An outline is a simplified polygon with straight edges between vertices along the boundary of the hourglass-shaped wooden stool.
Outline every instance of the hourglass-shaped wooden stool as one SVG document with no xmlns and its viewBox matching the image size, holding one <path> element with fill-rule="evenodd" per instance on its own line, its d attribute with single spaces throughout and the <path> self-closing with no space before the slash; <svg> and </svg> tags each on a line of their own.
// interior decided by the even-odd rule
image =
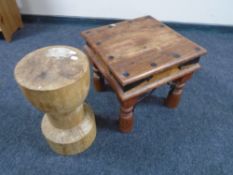
<svg viewBox="0 0 233 175">
<path fill-rule="evenodd" d="M 94 115 L 91 109 L 84 101 L 88 93 L 90 84 L 90 73 L 88 60 L 85 54 L 75 48 L 66 46 L 49 46 L 32 52 L 27 55 L 16 65 L 15 72 L 15 78 L 22 91 L 29 101 L 38 109 L 45 112 L 41 125 L 42 132 L 52 149 L 59 154 L 67 155 L 79 153 L 87 149 L 91 145 L 95 138 L 96 134 L 96 127 Z"/>
</svg>

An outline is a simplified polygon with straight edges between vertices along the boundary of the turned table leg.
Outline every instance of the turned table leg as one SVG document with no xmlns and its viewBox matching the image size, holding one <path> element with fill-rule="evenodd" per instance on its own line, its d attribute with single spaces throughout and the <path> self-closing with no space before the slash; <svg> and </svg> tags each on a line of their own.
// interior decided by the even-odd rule
<svg viewBox="0 0 233 175">
<path fill-rule="evenodd" d="M 103 91 L 107 88 L 106 87 L 103 75 L 101 74 L 97 67 L 93 64 L 93 68 L 94 74 L 93 78 L 94 80 L 94 86 L 97 91 Z"/>
<path fill-rule="evenodd" d="M 188 74 L 178 79 L 173 82 L 175 84 L 171 85 L 171 88 L 165 101 L 165 105 L 170 108 L 176 108 L 178 105 L 180 101 L 184 86 L 185 86 L 185 82 L 191 78 L 192 77 L 192 73 Z"/>
<path fill-rule="evenodd" d="M 133 113 L 134 107 L 137 102 L 137 98 L 134 98 L 124 101 L 121 102 L 120 114 L 119 123 L 119 128 L 121 132 L 128 132 L 132 131 L 133 127 Z"/>
</svg>

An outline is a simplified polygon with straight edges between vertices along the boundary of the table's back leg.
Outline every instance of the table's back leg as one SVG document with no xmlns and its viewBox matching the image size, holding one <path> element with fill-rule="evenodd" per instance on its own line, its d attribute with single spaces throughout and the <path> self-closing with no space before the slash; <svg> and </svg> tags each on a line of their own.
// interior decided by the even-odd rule
<svg viewBox="0 0 233 175">
<path fill-rule="evenodd" d="M 102 91 L 106 90 L 106 86 L 103 75 L 101 74 L 97 67 L 93 64 L 93 69 L 94 73 L 93 78 L 94 82 L 94 86 L 97 91 Z"/>
<path fill-rule="evenodd" d="M 165 105 L 170 108 L 176 108 L 178 105 L 180 101 L 184 86 L 185 86 L 185 82 L 191 78 L 193 73 L 189 73 L 191 74 L 188 74 L 176 80 L 174 80 L 172 86 L 171 84 L 171 88 L 166 99 L 165 100 Z"/>
</svg>

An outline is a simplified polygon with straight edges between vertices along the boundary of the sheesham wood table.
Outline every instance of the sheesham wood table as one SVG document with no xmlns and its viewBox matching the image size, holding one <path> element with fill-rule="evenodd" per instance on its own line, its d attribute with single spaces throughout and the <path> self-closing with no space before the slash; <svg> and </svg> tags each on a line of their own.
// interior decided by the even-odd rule
<svg viewBox="0 0 233 175">
<path fill-rule="evenodd" d="M 90 79 L 89 62 L 85 54 L 78 49 L 68 46 L 51 46 L 39 49 L 28 54 L 16 65 L 15 72 L 15 78 L 26 98 L 31 102 L 33 106 L 42 111 L 45 112 L 41 125 L 42 132 L 52 150 L 63 155 L 70 155 L 80 153 L 90 147 L 96 136 L 96 127 L 94 114 L 89 105 L 84 102 L 89 90 Z"/>
<path fill-rule="evenodd" d="M 119 122 L 119 127 L 122 132 L 128 132 L 132 130 L 133 126 L 133 113 L 134 107 L 144 95 L 164 84 L 170 84 L 171 88 L 164 102 L 166 106 L 173 108 L 177 107 L 186 81 L 190 79 L 193 73 L 200 68 L 199 58 L 206 53 L 205 49 L 176 32 L 169 27 L 150 16 L 146 16 L 137 19 L 125 21 L 88 30 L 81 32 L 82 37 L 84 37 L 86 44 L 84 47 L 84 51 L 88 56 L 94 67 L 94 83 L 96 90 L 100 91 L 105 89 L 107 84 L 111 87 L 116 94 L 121 104 Z"/>
</svg>

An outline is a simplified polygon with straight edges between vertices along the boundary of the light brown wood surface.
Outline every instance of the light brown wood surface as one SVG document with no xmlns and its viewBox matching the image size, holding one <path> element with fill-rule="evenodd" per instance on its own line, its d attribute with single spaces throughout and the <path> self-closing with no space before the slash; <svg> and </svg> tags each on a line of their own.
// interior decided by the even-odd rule
<svg viewBox="0 0 233 175">
<path fill-rule="evenodd" d="M 51 46 L 36 50 L 31 53 L 27 54 L 17 65 L 15 73 L 21 76 L 16 77 L 19 84 L 21 84 L 26 87 L 33 90 L 38 90 L 42 91 L 55 90 L 60 88 L 65 87 L 75 82 L 87 72 L 88 72 L 89 66 L 87 62 L 87 57 L 80 51 L 72 47 L 66 46 L 59 45 L 55 46 Z"/>
<path fill-rule="evenodd" d="M 95 117 L 93 112 L 90 107 L 86 104 L 84 104 L 84 109 L 83 111 L 84 113 L 82 121 L 80 122 L 75 126 L 68 129 L 61 129 L 56 127 L 51 123 L 49 118 L 46 116 L 44 116 L 42 122 L 41 126 L 42 132 L 48 142 L 48 143 L 52 150 L 59 154 L 66 155 L 70 155 L 80 153 L 90 147 L 96 136 L 96 130 Z"/>
<path fill-rule="evenodd" d="M 86 41 L 88 46 L 94 51 L 109 69 L 115 78 L 123 86 L 127 85 L 169 68 L 191 60 L 206 53 L 205 49 L 190 40 L 179 34 L 169 27 L 153 18 L 149 16 L 138 18 L 138 19 L 126 21 L 110 25 L 100 27 L 81 32 L 81 34 Z"/>
<path fill-rule="evenodd" d="M 9 42 L 12 40 L 12 36 L 13 34 L 18 28 L 22 28 L 23 26 L 23 25 L 20 13 L 15 0 L 0 0 L 0 31 L 3 32 L 4 37 L 8 43 Z"/>
<path fill-rule="evenodd" d="M 88 93 L 90 84 L 90 74 L 88 58 L 79 50 L 75 48 L 67 46 L 61 46 L 53 46 L 42 48 L 28 54 L 16 65 L 15 72 L 15 78 L 27 99 L 29 100 L 34 107 L 46 113 L 44 116 L 41 126 L 43 134 L 51 147 L 55 152 L 65 155 L 75 154 L 85 150 L 93 143 L 96 133 L 96 129 L 94 115 L 89 106 L 83 104 Z"/>
</svg>

